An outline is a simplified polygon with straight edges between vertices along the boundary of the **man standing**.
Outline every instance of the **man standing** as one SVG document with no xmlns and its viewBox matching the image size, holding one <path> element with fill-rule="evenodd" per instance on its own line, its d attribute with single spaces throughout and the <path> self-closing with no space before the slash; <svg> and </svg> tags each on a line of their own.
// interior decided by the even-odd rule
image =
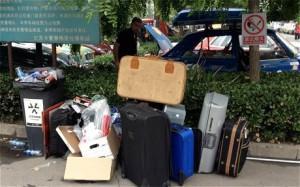
<svg viewBox="0 0 300 187">
<path fill-rule="evenodd" d="M 115 62 L 116 67 L 119 67 L 119 64 L 122 57 L 126 55 L 137 55 L 137 35 L 140 31 L 143 26 L 143 23 L 141 19 L 137 17 L 132 18 L 131 27 L 124 30 L 119 33 L 116 41 L 114 45 L 113 51 Z"/>
</svg>

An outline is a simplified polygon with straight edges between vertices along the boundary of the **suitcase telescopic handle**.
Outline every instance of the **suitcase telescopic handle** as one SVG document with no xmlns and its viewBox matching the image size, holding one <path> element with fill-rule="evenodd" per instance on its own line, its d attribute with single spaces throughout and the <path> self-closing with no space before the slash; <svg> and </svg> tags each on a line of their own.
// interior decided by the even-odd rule
<svg viewBox="0 0 300 187">
<path fill-rule="evenodd" d="M 205 135 L 203 147 L 210 149 L 213 149 L 215 147 L 216 141 L 216 135 L 214 134 L 208 133 Z"/>
</svg>

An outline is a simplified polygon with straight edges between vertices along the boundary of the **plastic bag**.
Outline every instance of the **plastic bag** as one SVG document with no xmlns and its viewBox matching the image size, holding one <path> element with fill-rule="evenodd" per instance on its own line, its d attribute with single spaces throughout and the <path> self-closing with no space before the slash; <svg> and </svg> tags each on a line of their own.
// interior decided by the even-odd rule
<svg viewBox="0 0 300 187">
<path fill-rule="evenodd" d="M 112 125 L 114 127 L 115 131 L 119 137 L 120 136 L 122 135 L 121 119 L 120 114 L 117 107 L 112 107 L 111 109 Z"/>
<path fill-rule="evenodd" d="M 83 131 L 83 137 L 87 140 L 89 140 L 99 138 L 108 135 L 111 124 L 111 122 L 110 109 L 106 99 L 100 99 L 95 101 L 91 104 L 91 105 L 82 111 L 82 118 L 84 123 L 82 131 Z"/>
</svg>

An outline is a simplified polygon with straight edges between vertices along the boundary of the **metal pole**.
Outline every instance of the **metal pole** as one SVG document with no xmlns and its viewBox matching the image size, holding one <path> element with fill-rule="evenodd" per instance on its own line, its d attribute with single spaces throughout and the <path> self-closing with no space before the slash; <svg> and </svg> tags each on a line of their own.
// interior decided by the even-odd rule
<svg viewBox="0 0 300 187">
<path fill-rule="evenodd" d="M 291 160 L 275 159 L 268 158 L 252 157 L 247 157 L 247 160 L 263 161 L 272 162 L 287 163 L 296 164 L 300 164 L 300 160 Z"/>
<path fill-rule="evenodd" d="M 42 43 L 36 43 L 36 55 L 35 53 L 36 57 L 36 62 L 35 63 L 39 65 L 37 66 L 42 66 L 44 58 L 43 60 L 43 58 Z"/>
<path fill-rule="evenodd" d="M 52 44 L 52 65 L 53 67 L 57 67 L 57 57 L 56 48 L 56 44 Z"/>
<path fill-rule="evenodd" d="M 12 44 L 10 41 L 8 44 L 8 57 L 9 71 L 10 78 L 13 79 L 14 77 L 13 61 L 12 50 Z"/>
<path fill-rule="evenodd" d="M 249 53 L 250 71 L 250 80 L 254 82 L 258 82 L 260 79 L 260 68 L 259 59 L 260 61 L 259 52 L 259 45 L 254 45 L 256 46 L 250 46 L 249 49 Z M 248 0 L 249 9 L 249 13 L 254 13 L 259 12 L 259 0 Z"/>
</svg>

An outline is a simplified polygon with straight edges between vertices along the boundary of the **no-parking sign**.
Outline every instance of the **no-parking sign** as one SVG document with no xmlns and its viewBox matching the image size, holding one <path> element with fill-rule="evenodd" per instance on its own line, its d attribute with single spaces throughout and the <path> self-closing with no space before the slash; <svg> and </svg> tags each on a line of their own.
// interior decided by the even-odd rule
<svg viewBox="0 0 300 187">
<path fill-rule="evenodd" d="M 264 13 L 253 13 L 251 14 L 243 14 L 242 17 L 242 41 L 243 45 L 257 45 L 264 44 L 266 43 L 267 31 L 266 14 Z"/>
</svg>

